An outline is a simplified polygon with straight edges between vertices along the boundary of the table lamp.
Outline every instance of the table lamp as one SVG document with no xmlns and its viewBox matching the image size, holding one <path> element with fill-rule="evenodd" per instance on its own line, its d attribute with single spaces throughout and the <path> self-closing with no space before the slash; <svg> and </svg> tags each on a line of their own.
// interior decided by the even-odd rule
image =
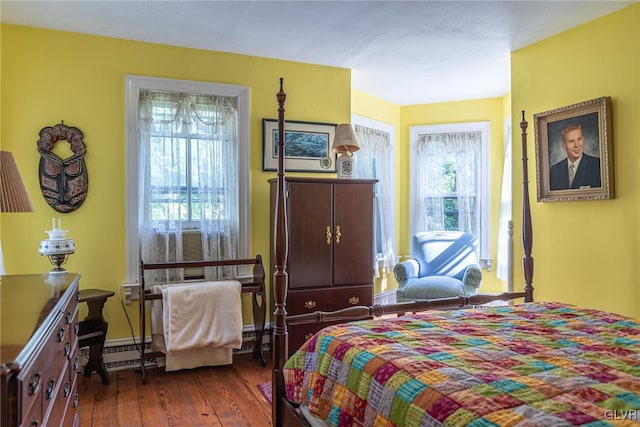
<svg viewBox="0 0 640 427">
<path fill-rule="evenodd" d="M 32 212 L 34 210 L 12 154 L 6 151 L 0 151 L 0 212 L 4 213 L 27 212 Z M 3 259 L 2 248 L 0 243 L 0 275 L 6 274 Z"/>
<path fill-rule="evenodd" d="M 340 155 L 336 161 L 337 177 L 340 178 L 352 178 L 354 174 L 354 161 L 353 152 L 359 150 L 358 140 L 351 124 L 339 124 L 336 127 L 332 150 L 335 153 L 339 153 Z"/>
<path fill-rule="evenodd" d="M 54 266 L 50 273 L 51 274 L 67 273 L 66 269 L 60 267 L 68 260 L 68 256 L 76 251 L 73 239 L 67 238 L 66 235 L 67 230 L 63 230 L 61 227 L 61 218 L 54 218 L 52 222 L 53 222 L 52 230 L 45 231 L 50 237 L 41 241 L 39 251 L 41 255 L 49 257 L 50 261 Z"/>
</svg>

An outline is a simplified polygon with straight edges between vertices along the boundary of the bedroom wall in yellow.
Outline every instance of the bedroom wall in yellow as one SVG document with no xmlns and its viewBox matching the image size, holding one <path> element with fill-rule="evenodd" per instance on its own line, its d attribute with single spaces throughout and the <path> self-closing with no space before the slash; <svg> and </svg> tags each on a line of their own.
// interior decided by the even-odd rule
<svg viewBox="0 0 640 427">
<path fill-rule="evenodd" d="M 498 222 L 499 218 L 503 160 L 503 120 L 504 114 L 502 97 L 485 99 L 420 105 L 402 106 L 401 111 L 400 159 L 402 163 L 398 166 L 398 179 L 401 190 L 399 204 L 404 207 L 400 212 L 400 222 L 399 241 L 400 255 L 408 254 L 410 245 L 409 234 L 409 178 L 410 174 L 409 151 L 409 127 L 414 126 L 435 124 L 486 121 L 490 121 L 490 156 L 489 160 L 490 180 L 490 237 L 489 252 L 494 261 L 494 267 L 496 260 Z M 483 269 L 483 282 L 480 289 L 484 292 L 500 292 L 506 289 L 506 284 L 496 278 L 495 267 L 490 272 Z"/>
<path fill-rule="evenodd" d="M 639 257 L 640 227 L 640 170 L 637 165 L 640 154 L 638 140 L 640 131 L 640 3 L 522 49 L 512 55 L 512 97 L 514 140 L 519 140 L 520 111 L 525 110 L 529 123 L 528 140 L 529 175 L 534 238 L 533 255 L 535 262 L 534 286 L 536 299 L 547 301 L 555 300 L 640 317 L 640 261 Z M 534 114 L 596 98 L 609 95 L 612 99 L 613 157 L 616 198 L 611 200 L 540 203 L 536 202 L 536 171 Z M 521 177 L 514 175 L 515 212 L 522 204 Z M 517 144 L 514 150 L 514 170 L 519 170 L 521 150 Z M 520 224 L 516 221 L 516 235 L 520 234 Z"/>
<path fill-rule="evenodd" d="M 345 69 L 233 54 L 191 49 L 17 26 L 3 25 L 1 43 L 1 138 L 3 150 L 13 151 L 36 212 L 27 214 L 2 214 L 2 241 L 7 272 L 11 274 L 47 273 L 51 268 L 48 261 L 38 253 L 39 241 L 46 237 L 44 230 L 50 229 L 52 217 L 61 216 L 63 226 L 75 241 L 77 250 L 69 259 L 67 270 L 82 273 L 80 287 L 116 290 L 125 277 L 125 80 L 127 74 L 243 85 L 250 87 L 251 195 L 252 253 L 262 253 L 269 281 L 269 239 L 272 227 L 269 223 L 268 179 L 274 177 L 275 172 L 262 172 L 262 118 L 277 118 L 276 94 L 280 77 L 285 77 L 287 119 L 336 123 L 349 122 L 351 111 L 351 71 Z M 76 212 L 60 215 L 47 205 L 40 193 L 38 178 L 39 155 L 35 147 L 40 129 L 61 122 L 82 129 L 87 147 L 86 161 L 89 177 L 89 194 L 83 205 Z M 104 309 L 110 325 L 108 339 L 128 337 L 130 332 L 118 298 L 111 298 Z M 127 306 L 137 332 L 137 302 Z M 251 324 L 251 314 L 249 310 L 244 323 Z"/>
</svg>

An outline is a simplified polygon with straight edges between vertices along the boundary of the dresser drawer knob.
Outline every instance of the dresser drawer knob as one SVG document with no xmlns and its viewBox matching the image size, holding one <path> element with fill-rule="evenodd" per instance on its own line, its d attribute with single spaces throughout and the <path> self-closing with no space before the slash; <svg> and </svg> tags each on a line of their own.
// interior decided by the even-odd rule
<svg viewBox="0 0 640 427">
<path fill-rule="evenodd" d="M 36 420 L 31 420 L 29 424 L 30 427 L 37 427 L 39 424 L 40 423 Z"/>
<path fill-rule="evenodd" d="M 35 394 L 39 391 L 41 383 L 41 373 L 37 370 L 32 376 L 29 382 L 28 389 L 28 393 L 30 396 Z"/>
<path fill-rule="evenodd" d="M 62 342 L 62 341 L 64 338 L 65 332 L 65 328 L 61 328 L 57 333 L 57 342 Z"/>
<path fill-rule="evenodd" d="M 304 303 L 304 307 L 308 309 L 312 309 L 316 307 L 316 301 L 310 300 L 311 301 L 307 301 Z"/>
<path fill-rule="evenodd" d="M 70 381 L 66 381 L 65 384 L 65 386 L 63 392 L 64 397 L 68 397 L 70 395 L 71 389 L 71 385 Z"/>
<path fill-rule="evenodd" d="M 52 397 L 55 386 L 55 379 L 51 379 L 47 382 L 46 391 L 46 398 L 48 401 Z"/>
<path fill-rule="evenodd" d="M 313 338 L 313 333 L 308 333 L 304 335 L 305 340 L 309 340 L 312 336 Z"/>
<path fill-rule="evenodd" d="M 79 357 L 76 357 L 74 360 L 73 364 L 74 370 L 77 370 L 79 366 Z"/>
<path fill-rule="evenodd" d="M 70 355 L 71 351 L 71 344 L 68 340 L 65 344 L 64 349 L 64 356 L 67 357 Z"/>
<path fill-rule="evenodd" d="M 356 305 L 360 302 L 359 297 L 355 296 L 353 296 L 349 298 L 348 302 L 352 305 Z"/>
<path fill-rule="evenodd" d="M 73 329 L 75 334 L 77 335 L 79 332 L 79 322 L 76 322 L 74 325 Z"/>
<path fill-rule="evenodd" d="M 65 322 L 66 324 L 70 324 L 72 319 L 71 314 L 70 312 L 67 312 L 65 318 Z"/>
<path fill-rule="evenodd" d="M 73 408 L 77 408 L 79 403 L 79 396 L 77 392 L 74 397 L 73 404 Z"/>
</svg>

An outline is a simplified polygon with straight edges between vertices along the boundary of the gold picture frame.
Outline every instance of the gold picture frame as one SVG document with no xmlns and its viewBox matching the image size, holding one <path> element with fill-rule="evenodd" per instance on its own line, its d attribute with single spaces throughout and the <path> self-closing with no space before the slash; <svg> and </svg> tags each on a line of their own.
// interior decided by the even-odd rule
<svg viewBox="0 0 640 427">
<path fill-rule="evenodd" d="M 602 97 L 539 113 L 534 114 L 536 159 L 537 202 L 592 200 L 612 199 L 615 195 L 614 187 L 611 116 L 611 97 Z"/>
</svg>

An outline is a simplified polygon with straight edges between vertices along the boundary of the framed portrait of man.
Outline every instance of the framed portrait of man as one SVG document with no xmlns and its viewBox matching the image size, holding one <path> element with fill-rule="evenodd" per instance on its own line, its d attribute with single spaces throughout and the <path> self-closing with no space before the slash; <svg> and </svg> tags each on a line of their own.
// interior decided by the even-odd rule
<svg viewBox="0 0 640 427">
<path fill-rule="evenodd" d="M 536 156 L 537 200 L 541 202 L 604 199 L 614 198 L 612 151 L 611 112 L 609 96 L 595 99 L 540 113 L 534 115 Z"/>
</svg>

